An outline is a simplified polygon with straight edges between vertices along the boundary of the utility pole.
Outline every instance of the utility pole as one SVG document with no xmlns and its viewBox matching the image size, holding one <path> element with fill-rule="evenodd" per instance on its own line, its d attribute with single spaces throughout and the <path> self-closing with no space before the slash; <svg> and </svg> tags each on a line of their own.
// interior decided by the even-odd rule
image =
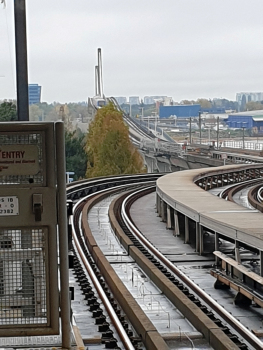
<svg viewBox="0 0 263 350">
<path fill-rule="evenodd" d="M 189 134 L 190 138 L 190 145 L 192 142 L 192 119 L 190 116 L 190 131 L 189 129 L 190 136 Z"/>
<path fill-rule="evenodd" d="M 201 134 L 201 130 L 202 126 L 201 121 L 201 112 L 199 112 L 199 123 L 200 135 L 200 139 L 199 143 L 201 144 L 202 143 L 201 140 L 202 135 Z"/>
<path fill-rule="evenodd" d="M 219 149 L 219 117 L 217 117 L 217 149 Z"/>
<path fill-rule="evenodd" d="M 28 94 L 28 82 L 27 59 L 27 50 L 26 27 L 26 13 L 25 0 L 15 0 L 14 3 L 15 30 L 15 37 L 16 59 L 16 70 L 17 92 L 17 99 L 18 121 L 29 121 L 29 110 L 28 103 L 29 105 Z"/>
<path fill-rule="evenodd" d="M 242 148 L 245 149 L 245 127 L 242 127 L 243 132 L 242 135 Z"/>
</svg>

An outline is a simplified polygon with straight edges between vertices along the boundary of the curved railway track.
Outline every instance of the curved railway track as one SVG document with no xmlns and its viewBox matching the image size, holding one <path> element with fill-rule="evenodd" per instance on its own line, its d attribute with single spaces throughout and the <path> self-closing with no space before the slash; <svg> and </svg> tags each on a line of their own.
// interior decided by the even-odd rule
<svg viewBox="0 0 263 350">
<path fill-rule="evenodd" d="M 74 215 L 74 263 L 81 288 L 99 328 L 102 332 L 102 342 L 110 348 L 121 349 L 168 349 L 167 345 L 156 328 L 134 300 L 134 298 L 120 280 L 104 255 L 93 236 L 87 221 L 87 214 L 94 204 L 103 198 L 111 196 L 118 191 L 128 190 L 131 185 L 136 188 L 140 186 L 138 178 L 149 184 L 161 175 L 147 174 L 140 176 L 128 176 L 93 180 L 87 183 L 81 182 L 68 188 L 68 197 L 74 200 L 81 199 L 75 206 Z M 242 341 L 243 337 L 254 349 L 262 349 L 262 343 L 244 327 L 232 317 L 225 316 L 226 312 L 222 308 L 212 311 L 216 303 L 206 298 L 196 286 L 192 286 L 190 281 L 153 247 L 149 248 L 149 243 L 139 232 L 140 240 L 134 236 L 136 228 L 130 220 L 129 214 L 121 211 L 124 207 L 129 208 L 134 200 L 146 192 L 153 191 L 155 187 L 154 182 L 152 187 L 138 191 L 135 195 L 130 197 L 125 206 L 121 204 L 127 194 L 123 194 L 112 202 L 109 211 L 110 220 L 114 231 L 121 245 L 125 248 L 132 258 L 147 275 L 151 277 L 155 284 L 182 313 L 186 314 L 191 323 L 206 337 L 214 349 L 246 349 L 250 348 Z M 90 283 L 83 269 L 83 263 L 93 277 L 98 277 L 98 285 L 96 294 L 104 301 L 98 301 L 95 296 L 95 292 L 91 290 Z M 103 315 L 102 302 L 108 315 Z M 239 332 L 240 336 L 232 333 L 232 328 Z M 77 260 L 77 255 L 81 255 L 82 263 Z M 114 331 L 108 321 L 108 316 L 111 320 Z"/>
</svg>

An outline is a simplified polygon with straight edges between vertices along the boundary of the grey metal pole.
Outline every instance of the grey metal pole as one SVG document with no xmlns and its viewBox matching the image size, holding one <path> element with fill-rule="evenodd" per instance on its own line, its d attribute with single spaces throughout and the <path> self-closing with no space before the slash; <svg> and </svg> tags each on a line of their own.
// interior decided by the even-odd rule
<svg viewBox="0 0 263 350">
<path fill-rule="evenodd" d="M 201 137 L 202 139 L 201 130 L 201 112 L 199 112 L 199 122 L 200 136 L 200 142 L 199 142 L 201 145 Z"/>
<path fill-rule="evenodd" d="M 219 149 L 219 117 L 217 117 L 217 149 Z"/>
<path fill-rule="evenodd" d="M 16 69 L 17 91 L 17 99 L 18 121 L 29 121 L 28 92 L 28 83 L 27 60 L 27 50 L 26 27 L 26 13 L 25 0 L 15 0 L 14 3 L 15 25 L 15 36 L 16 58 Z"/>
<path fill-rule="evenodd" d="M 245 127 L 242 127 L 243 131 L 242 138 L 242 148 L 245 149 L 245 132 L 244 134 Z"/>
<path fill-rule="evenodd" d="M 70 349 L 71 345 L 71 337 L 70 314 L 69 285 L 68 260 L 68 248 L 67 225 L 66 195 L 66 175 L 65 158 L 64 125 L 61 121 L 55 124 L 56 138 L 56 152 L 57 162 L 58 194 L 58 201 L 59 205 L 58 210 L 59 236 L 60 277 L 60 289 L 61 296 L 60 300 L 61 312 L 62 334 L 62 348 Z"/>
<path fill-rule="evenodd" d="M 189 129 L 190 135 L 189 134 L 190 137 L 190 145 L 192 142 L 192 120 L 190 116 L 190 131 Z"/>
</svg>

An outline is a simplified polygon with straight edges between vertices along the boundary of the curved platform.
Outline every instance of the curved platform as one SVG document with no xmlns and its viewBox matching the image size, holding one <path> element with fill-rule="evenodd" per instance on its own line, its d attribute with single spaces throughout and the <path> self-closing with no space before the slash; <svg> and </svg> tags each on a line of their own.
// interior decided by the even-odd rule
<svg viewBox="0 0 263 350">
<path fill-rule="evenodd" d="M 167 222 L 167 228 L 174 228 L 176 234 L 185 235 L 185 243 L 191 241 L 196 245 L 196 249 L 201 255 L 203 252 L 203 237 L 204 231 L 215 233 L 215 250 L 218 250 L 219 241 L 219 237 L 226 238 L 235 244 L 236 248 L 240 246 L 249 247 L 258 252 L 262 258 L 263 244 L 263 237 L 262 214 L 255 210 L 249 210 L 235 203 L 226 201 L 207 192 L 203 188 L 210 189 L 213 183 L 214 187 L 218 187 L 228 181 L 234 183 L 242 175 L 245 179 L 249 172 L 257 172 L 258 177 L 262 177 L 263 165 L 237 166 L 230 165 L 214 168 L 191 170 L 169 174 L 162 177 L 157 180 L 157 210 L 162 219 Z M 193 224 L 190 225 L 190 218 L 195 224 L 195 232 L 193 232 Z M 185 217 L 183 222 L 182 214 Z M 179 214 L 180 220 L 177 219 Z"/>
</svg>

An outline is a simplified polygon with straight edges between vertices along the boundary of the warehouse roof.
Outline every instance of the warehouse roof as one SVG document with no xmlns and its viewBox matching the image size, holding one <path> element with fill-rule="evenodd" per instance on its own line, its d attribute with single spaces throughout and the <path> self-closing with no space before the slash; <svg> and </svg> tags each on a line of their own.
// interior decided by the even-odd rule
<svg viewBox="0 0 263 350">
<path fill-rule="evenodd" d="M 228 115 L 231 116 L 238 116 L 242 117 L 242 116 L 246 117 L 245 116 L 255 117 L 259 116 L 257 117 L 262 117 L 263 119 L 263 110 L 255 110 L 253 111 L 248 111 L 236 113 L 232 113 Z"/>
</svg>

